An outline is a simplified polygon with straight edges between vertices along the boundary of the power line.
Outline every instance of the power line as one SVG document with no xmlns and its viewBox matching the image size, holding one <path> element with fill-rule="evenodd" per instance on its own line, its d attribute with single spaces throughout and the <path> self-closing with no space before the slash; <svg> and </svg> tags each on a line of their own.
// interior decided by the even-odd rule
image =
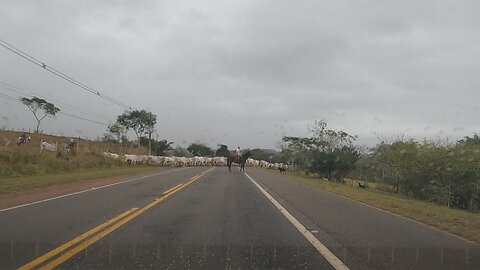
<svg viewBox="0 0 480 270">
<path fill-rule="evenodd" d="M 0 97 L 5 99 L 7 100 L 16 101 L 14 102 L 19 102 L 19 100 L 13 97 L 6 95 L 2 93 L 0 93 Z"/>
<path fill-rule="evenodd" d="M 80 116 L 75 115 L 62 111 L 58 112 L 58 113 L 63 115 L 79 119 L 93 123 L 99 124 L 101 125 L 108 126 L 108 124 L 91 119 Z M 12 101 L 17 102 L 21 104 L 23 104 L 19 99 L 2 93 L 0 93 L 0 98 L 4 98 L 3 99 Z"/>
<path fill-rule="evenodd" d="M 108 96 L 103 94 L 96 90 L 84 84 L 61 72 L 57 70 L 50 66 L 47 66 L 44 62 L 40 61 L 10 44 L 0 39 L 0 46 L 1 46 L 25 59 L 42 68 L 81 88 L 97 96 L 117 105 L 129 110 L 132 110 L 132 107 Z"/>
<path fill-rule="evenodd" d="M 42 95 L 28 90 L 28 91 L 17 86 L 4 82 L 0 81 L 0 89 L 6 90 L 20 94 L 25 95 L 30 95 L 40 97 L 42 98 L 51 100 L 66 107 L 69 107 L 69 109 L 73 110 L 85 115 L 92 117 L 102 118 L 104 120 L 110 120 L 110 117 L 89 111 L 60 101 L 56 99 L 49 97 L 48 98 Z"/>
<path fill-rule="evenodd" d="M 79 116 L 74 115 L 64 112 L 60 111 L 59 114 L 61 114 L 75 118 L 83 120 L 94 123 L 105 126 L 108 126 L 108 124 L 94 120 L 86 118 Z"/>
</svg>

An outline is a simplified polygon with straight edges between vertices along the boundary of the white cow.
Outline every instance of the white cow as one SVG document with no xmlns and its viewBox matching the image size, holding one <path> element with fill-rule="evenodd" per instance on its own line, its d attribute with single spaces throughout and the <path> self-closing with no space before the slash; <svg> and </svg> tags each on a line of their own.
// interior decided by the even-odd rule
<svg viewBox="0 0 480 270">
<path fill-rule="evenodd" d="M 118 154 L 107 152 L 103 152 L 103 155 L 114 159 L 118 159 L 120 156 Z"/>
<path fill-rule="evenodd" d="M 57 142 L 54 144 L 46 142 L 45 143 L 42 139 L 41 141 L 40 146 L 40 151 L 41 153 L 44 149 L 48 151 L 56 152 L 58 147 L 58 143 Z"/>
<path fill-rule="evenodd" d="M 129 164 L 136 164 L 140 162 L 138 161 L 142 160 L 136 155 L 129 154 L 125 154 L 124 157 L 123 161 Z"/>
<path fill-rule="evenodd" d="M 214 157 L 212 163 L 213 166 L 226 166 L 226 158 L 224 157 Z"/>
<path fill-rule="evenodd" d="M 120 158 L 125 162 L 131 164 L 149 164 L 159 166 L 174 166 L 178 167 L 191 166 L 227 166 L 227 159 L 224 157 L 216 157 L 212 158 L 195 156 L 197 157 L 178 157 L 154 156 L 140 155 L 126 154 L 122 157 L 115 153 L 103 152 L 103 155 L 116 159 Z M 265 161 L 260 161 L 252 159 L 249 159 L 247 165 L 250 166 L 260 166 Z"/>
<path fill-rule="evenodd" d="M 174 157 L 174 165 L 178 167 L 181 167 L 188 166 L 189 162 L 189 160 L 185 157 Z"/>
<path fill-rule="evenodd" d="M 11 140 L 5 137 L 3 139 L 5 143 L 4 147 L 4 151 L 6 151 L 8 147 L 8 146 L 11 142 Z"/>
</svg>

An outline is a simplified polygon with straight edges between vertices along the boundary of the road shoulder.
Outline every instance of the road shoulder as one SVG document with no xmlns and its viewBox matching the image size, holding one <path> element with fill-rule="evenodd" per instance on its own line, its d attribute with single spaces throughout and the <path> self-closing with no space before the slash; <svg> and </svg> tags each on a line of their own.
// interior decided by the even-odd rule
<svg viewBox="0 0 480 270">
<path fill-rule="evenodd" d="M 410 260 L 417 253 L 421 259 L 427 260 L 431 263 L 422 265 L 432 265 L 444 259 L 436 256 L 446 250 L 455 250 L 448 253 L 449 260 L 456 263 L 465 263 L 465 253 L 476 260 L 480 259 L 480 246 L 474 243 L 424 224 L 384 211 L 336 194 L 289 178 L 263 169 L 251 168 L 247 172 L 308 229 L 347 265 L 351 265 L 352 260 L 359 261 L 375 260 L 375 256 L 379 257 L 377 266 L 387 262 L 380 256 L 394 256 L 396 250 L 400 250 L 409 255 L 404 258 L 402 267 L 421 267 Z M 436 255 L 422 255 L 431 251 Z M 474 261 L 475 265 L 479 266 L 480 262 Z"/>
<path fill-rule="evenodd" d="M 51 185 L 51 186 L 35 188 L 6 194 L 0 194 L 0 209 L 4 209 L 47 199 L 72 193 L 79 192 L 99 187 L 116 183 L 130 179 L 157 174 L 157 173 L 171 169 L 170 167 L 161 167 L 143 172 L 129 173 L 106 177 L 97 178 L 85 180 L 79 180 L 74 182 Z"/>
</svg>

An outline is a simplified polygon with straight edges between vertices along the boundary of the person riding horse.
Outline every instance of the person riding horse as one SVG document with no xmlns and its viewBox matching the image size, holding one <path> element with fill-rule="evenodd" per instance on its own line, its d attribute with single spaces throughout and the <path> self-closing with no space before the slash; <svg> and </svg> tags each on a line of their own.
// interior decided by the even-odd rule
<svg viewBox="0 0 480 270">
<path fill-rule="evenodd" d="M 239 157 L 241 156 L 241 151 L 239 145 L 236 150 L 236 156 Z"/>
<path fill-rule="evenodd" d="M 248 158 L 252 156 L 251 155 L 250 151 L 248 151 L 242 155 L 238 156 L 229 156 L 227 159 L 227 166 L 229 171 L 231 171 L 231 167 L 232 163 L 236 163 L 240 165 L 240 169 L 241 171 L 245 171 L 245 164 Z M 239 148 L 238 149 L 239 151 Z"/>
</svg>

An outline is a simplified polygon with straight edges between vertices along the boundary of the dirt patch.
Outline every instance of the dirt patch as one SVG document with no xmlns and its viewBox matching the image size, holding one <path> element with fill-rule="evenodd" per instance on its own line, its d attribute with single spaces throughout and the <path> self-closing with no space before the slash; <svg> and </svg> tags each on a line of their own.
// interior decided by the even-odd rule
<svg viewBox="0 0 480 270">
<path fill-rule="evenodd" d="M 7 194 L 0 195 L 0 209 L 3 209 L 50 198 L 62 195 L 85 190 L 110 184 L 142 176 L 147 176 L 155 174 L 162 171 L 165 171 L 172 168 L 162 167 L 155 170 L 141 173 L 114 176 L 87 180 L 55 185 L 23 191 Z"/>
</svg>

